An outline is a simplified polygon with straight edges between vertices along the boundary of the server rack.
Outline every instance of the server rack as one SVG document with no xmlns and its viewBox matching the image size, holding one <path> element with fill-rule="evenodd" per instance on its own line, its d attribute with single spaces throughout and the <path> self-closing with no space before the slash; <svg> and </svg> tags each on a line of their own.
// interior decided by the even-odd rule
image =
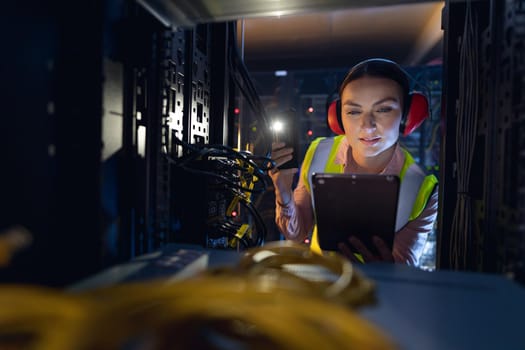
<svg viewBox="0 0 525 350">
<path fill-rule="evenodd" d="M 444 14 L 445 45 L 444 100 L 445 132 L 442 153 L 442 176 L 440 198 L 441 210 L 439 252 L 439 267 L 501 273 L 524 282 L 525 242 L 523 179 L 524 133 L 523 97 L 525 89 L 522 79 L 525 66 L 523 62 L 525 1 L 490 1 L 464 2 L 447 1 Z M 458 130 L 458 121 L 472 126 L 473 141 L 471 150 L 462 148 L 457 140 L 468 136 Z M 459 158 L 463 152 L 472 151 L 469 173 L 457 173 L 467 164 Z M 460 179 L 462 175 L 466 180 L 467 186 L 461 186 Z M 476 112 L 465 113 L 466 104 Z M 461 87 L 461 81 L 469 81 L 469 86 Z M 467 99 L 460 94 L 468 93 Z"/>
<path fill-rule="evenodd" d="M 183 150 L 176 139 L 189 143 L 206 143 L 227 140 L 229 107 L 227 99 L 214 115 L 222 127 L 210 139 L 210 107 L 212 82 L 211 55 L 224 55 L 227 36 L 225 23 L 214 24 L 216 31 L 212 34 L 208 24 L 182 27 L 166 22 L 142 2 L 121 0 L 77 2 L 73 5 L 58 1 L 27 1 L 24 7 L 11 4 L 3 6 L 0 33 L 4 47 L 2 60 L 3 84 L 9 89 L 2 99 L 5 135 L 1 143 L 7 155 L 0 183 L 2 195 L 0 230 L 19 224 L 29 230 L 33 238 L 31 247 L 16 255 L 10 266 L 0 270 L 1 280 L 60 285 L 70 283 L 115 263 L 124 261 L 157 248 L 170 241 L 173 220 L 170 208 L 177 201 L 172 198 L 172 168 L 170 160 L 182 156 Z M 225 72 L 225 68 L 218 65 L 216 70 Z M 223 97 L 231 92 L 221 89 Z"/>
</svg>

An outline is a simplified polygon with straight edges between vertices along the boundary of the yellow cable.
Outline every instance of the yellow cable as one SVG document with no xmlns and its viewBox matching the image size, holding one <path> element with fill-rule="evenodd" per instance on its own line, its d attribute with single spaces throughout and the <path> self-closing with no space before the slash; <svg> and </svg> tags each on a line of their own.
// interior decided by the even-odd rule
<svg viewBox="0 0 525 350">
<path fill-rule="evenodd" d="M 369 302 L 373 291 L 373 284 L 357 272 L 349 263 L 338 256 L 330 257 L 311 255 L 306 247 L 283 241 L 247 251 L 238 265 L 208 270 L 185 280 L 170 283 L 162 279 L 148 282 L 124 284 L 72 294 L 38 287 L 4 286 L 0 288 L 0 348 L 14 348 L 40 350 L 102 350 L 132 348 L 162 349 L 175 347 L 179 349 L 216 349 L 238 347 L 254 349 L 300 349 L 311 348 L 334 349 L 395 349 L 395 343 L 380 330 L 354 313 L 350 307 Z M 323 267 L 337 277 L 333 280 L 313 281 L 287 268 L 294 265 Z"/>
</svg>

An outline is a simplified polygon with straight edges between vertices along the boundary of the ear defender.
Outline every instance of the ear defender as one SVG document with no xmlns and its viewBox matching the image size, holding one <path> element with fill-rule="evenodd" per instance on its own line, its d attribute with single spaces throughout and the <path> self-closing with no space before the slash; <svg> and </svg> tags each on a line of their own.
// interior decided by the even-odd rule
<svg viewBox="0 0 525 350">
<path fill-rule="evenodd" d="M 429 104 L 425 95 L 415 91 L 409 94 L 409 101 L 410 105 L 406 113 L 404 113 L 400 127 L 400 133 L 405 137 L 409 135 L 420 126 L 429 115 Z M 327 123 L 331 131 L 338 135 L 341 135 L 345 133 L 344 131 L 341 114 L 341 103 L 339 98 L 330 103 L 327 112 Z"/>
<path fill-rule="evenodd" d="M 340 99 L 336 99 L 330 103 L 327 112 L 327 123 L 329 127 L 335 134 L 340 135 L 345 134 L 341 117 L 341 104 Z"/>
<path fill-rule="evenodd" d="M 401 134 L 406 137 L 419 127 L 429 116 L 429 103 L 425 95 L 419 92 L 411 92 L 410 95 L 410 105 L 408 110 L 402 121 L 401 126 Z"/>
</svg>

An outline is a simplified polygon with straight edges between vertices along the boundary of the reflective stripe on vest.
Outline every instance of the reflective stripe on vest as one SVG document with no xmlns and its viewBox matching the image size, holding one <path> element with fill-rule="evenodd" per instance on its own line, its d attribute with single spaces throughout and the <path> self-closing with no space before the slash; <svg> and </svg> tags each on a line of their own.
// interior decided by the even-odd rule
<svg viewBox="0 0 525 350">
<path fill-rule="evenodd" d="M 418 217 L 424 209 L 430 197 L 435 186 L 438 182 L 434 175 L 424 175 L 419 169 L 415 161 L 409 152 L 402 148 L 405 158 L 404 164 L 399 176 L 401 181 L 397 216 L 396 221 L 396 232 L 408 223 Z M 402 205 L 402 203 L 413 203 L 410 205 Z"/>
<path fill-rule="evenodd" d="M 335 159 L 339 146 L 345 135 L 339 135 L 339 136 L 327 138 L 316 138 L 311 144 L 308 149 L 302 164 L 301 175 L 308 191 L 311 193 L 311 189 L 312 173 L 342 173 L 344 164 L 335 164 Z"/>
<path fill-rule="evenodd" d="M 410 221 L 418 217 L 424 209 L 428 201 L 437 182 L 436 176 L 432 175 L 425 176 L 419 169 L 410 153 L 402 148 L 405 158 L 404 164 L 399 175 L 401 184 L 400 188 L 396 221 L 396 233 Z M 343 173 L 343 165 L 333 163 L 338 152 L 339 145 L 345 135 L 338 136 L 329 138 L 318 138 L 312 142 L 305 156 L 301 170 L 301 175 L 308 190 L 311 194 L 311 175 L 316 172 L 335 173 Z M 312 238 L 311 247 L 313 251 L 321 253 L 317 238 L 317 226 L 315 226 Z"/>
</svg>

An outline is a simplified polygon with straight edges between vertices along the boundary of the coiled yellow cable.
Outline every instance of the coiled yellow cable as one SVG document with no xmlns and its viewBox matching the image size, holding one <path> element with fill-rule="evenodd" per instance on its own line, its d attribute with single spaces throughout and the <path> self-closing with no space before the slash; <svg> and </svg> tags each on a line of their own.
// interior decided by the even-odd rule
<svg viewBox="0 0 525 350">
<path fill-rule="evenodd" d="M 163 349 L 314 349 L 394 349 L 395 345 L 389 337 L 342 304 L 356 305 L 360 304 L 355 295 L 369 296 L 372 284 L 360 284 L 367 279 L 358 276 L 349 263 L 336 257 L 311 256 L 302 246 L 283 243 L 248 251 L 236 267 L 210 270 L 185 280 L 169 283 L 165 280 L 120 285 L 73 294 L 35 287 L 7 286 L 0 288 L 0 348 L 46 350 Z M 288 271 L 285 267 L 291 264 L 309 265 L 314 262 L 340 274 L 333 281 L 315 282 Z M 364 288 L 351 297 L 347 290 Z"/>
<path fill-rule="evenodd" d="M 339 254 L 335 253 L 319 255 L 311 251 L 306 245 L 302 245 L 288 241 L 270 242 L 262 247 L 252 249 L 247 252 L 238 264 L 238 269 L 253 274 L 260 274 L 275 270 L 281 277 L 293 275 L 303 280 L 299 292 L 309 293 L 315 296 L 342 302 L 350 306 L 358 306 L 375 302 L 375 287 L 373 283 L 361 275 L 346 258 Z M 322 279 L 323 275 L 332 279 Z M 307 289 L 302 288 L 305 284 Z"/>
</svg>

